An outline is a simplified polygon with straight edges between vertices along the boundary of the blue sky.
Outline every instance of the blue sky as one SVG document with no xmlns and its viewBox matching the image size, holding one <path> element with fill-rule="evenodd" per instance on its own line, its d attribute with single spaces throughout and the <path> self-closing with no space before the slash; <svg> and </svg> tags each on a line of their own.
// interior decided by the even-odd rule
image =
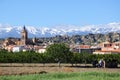
<svg viewBox="0 0 120 80">
<path fill-rule="evenodd" d="M 57 25 L 77 25 L 77 26 L 97 24 L 105 24 L 113 22 L 120 22 L 120 0 L 0 0 L 0 23 L 3 24 L 9 24 L 15 26 L 21 25 L 38 26 L 42 26 L 51 27 Z"/>
</svg>

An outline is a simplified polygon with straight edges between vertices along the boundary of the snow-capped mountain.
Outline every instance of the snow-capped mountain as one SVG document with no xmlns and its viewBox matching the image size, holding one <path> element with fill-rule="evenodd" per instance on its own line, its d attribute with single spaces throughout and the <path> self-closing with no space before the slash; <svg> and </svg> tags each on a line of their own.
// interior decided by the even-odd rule
<svg viewBox="0 0 120 80">
<path fill-rule="evenodd" d="M 31 37 L 49 37 L 57 35 L 74 35 L 78 34 L 81 35 L 91 33 L 95 34 L 98 33 L 104 33 L 102 34 L 112 32 L 119 32 L 120 34 L 120 23 L 117 23 L 116 22 L 112 23 L 99 25 L 94 25 L 78 26 L 68 25 L 60 26 L 56 26 L 52 28 L 42 27 L 38 27 L 26 26 L 26 28 L 28 32 L 28 36 Z M 0 38 L 13 37 L 20 37 L 20 33 L 23 27 L 24 26 L 16 26 L 4 25 L 0 24 Z"/>
</svg>

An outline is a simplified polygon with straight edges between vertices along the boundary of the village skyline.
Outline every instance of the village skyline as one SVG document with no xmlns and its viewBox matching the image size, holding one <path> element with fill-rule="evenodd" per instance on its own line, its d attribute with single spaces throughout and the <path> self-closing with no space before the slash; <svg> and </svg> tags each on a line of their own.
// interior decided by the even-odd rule
<svg viewBox="0 0 120 80">
<path fill-rule="evenodd" d="M 96 80 L 120 80 L 120 0 L 0 0 L 0 80 L 50 80 L 87 80 L 91 79 Z"/>
</svg>

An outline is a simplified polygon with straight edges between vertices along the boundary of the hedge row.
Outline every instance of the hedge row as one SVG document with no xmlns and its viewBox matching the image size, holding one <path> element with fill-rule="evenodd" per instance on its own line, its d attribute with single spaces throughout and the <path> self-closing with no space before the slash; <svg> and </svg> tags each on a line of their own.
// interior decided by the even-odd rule
<svg viewBox="0 0 120 80">
<path fill-rule="evenodd" d="M 33 52 L 23 52 L 15 53 L 4 51 L 0 51 L 0 63 L 55 63 L 57 62 L 54 57 L 50 56 L 48 55 L 50 54 L 45 53 L 41 53 L 41 54 Z M 82 54 L 76 53 L 69 53 L 72 54 L 68 56 L 63 58 L 62 60 L 61 58 L 61 63 L 72 63 L 70 64 L 79 63 L 92 63 L 94 61 L 99 61 L 101 59 L 105 60 L 106 63 L 113 62 L 117 62 L 117 64 L 120 64 L 120 54 L 113 54 L 97 55 L 93 54 L 81 53 Z"/>
</svg>

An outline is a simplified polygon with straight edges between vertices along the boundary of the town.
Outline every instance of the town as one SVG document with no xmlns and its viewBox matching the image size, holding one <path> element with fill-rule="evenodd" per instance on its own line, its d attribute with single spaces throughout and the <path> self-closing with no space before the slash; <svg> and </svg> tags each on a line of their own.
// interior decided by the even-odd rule
<svg viewBox="0 0 120 80">
<path fill-rule="evenodd" d="M 0 80 L 120 80 L 120 0 L 0 0 Z"/>
<path fill-rule="evenodd" d="M 24 51 L 22 52 L 29 51 L 35 51 L 37 53 L 42 53 L 46 52 L 46 50 L 47 46 L 48 46 L 55 43 L 60 43 L 58 42 L 52 41 L 52 39 L 49 41 L 44 41 L 43 43 L 43 40 L 41 40 L 35 37 L 33 38 L 29 38 L 28 35 L 29 35 L 25 26 L 23 26 L 23 28 L 21 32 L 20 33 L 20 37 L 22 38 L 10 38 L 4 39 L 4 40 L 0 42 L 1 43 L 0 48 L 3 49 L 7 50 L 9 52 L 17 52 Z M 119 41 L 113 42 L 109 41 L 111 40 L 107 40 L 104 42 L 102 42 L 98 44 L 94 45 L 84 44 L 86 43 L 82 44 L 72 43 L 72 41 L 68 43 L 65 43 L 69 46 L 70 50 L 70 51 L 79 53 L 83 53 L 84 51 L 84 53 L 95 54 L 119 54 L 120 52 L 120 43 Z M 66 39 L 66 36 L 63 37 Z"/>
</svg>

